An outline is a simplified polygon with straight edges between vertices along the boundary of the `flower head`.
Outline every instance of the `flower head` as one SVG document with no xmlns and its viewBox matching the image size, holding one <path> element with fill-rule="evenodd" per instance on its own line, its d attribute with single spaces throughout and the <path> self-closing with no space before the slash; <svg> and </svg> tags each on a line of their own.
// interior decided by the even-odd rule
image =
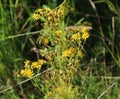
<svg viewBox="0 0 120 99">
<path fill-rule="evenodd" d="M 25 70 L 21 70 L 21 72 L 20 72 L 22 76 L 30 78 L 34 75 L 32 70 L 28 69 L 23 69 Z"/>
<path fill-rule="evenodd" d="M 89 32 L 88 34 L 89 29 L 85 27 L 81 29 L 82 37 L 83 39 L 87 39 L 89 36 Z"/>
<path fill-rule="evenodd" d="M 70 49 L 66 50 L 62 53 L 62 57 L 68 57 L 72 56 L 75 50 L 74 48 L 68 48 Z"/>
<path fill-rule="evenodd" d="M 62 30 L 58 30 L 54 33 L 58 36 L 60 36 L 62 34 Z"/>
<path fill-rule="evenodd" d="M 77 34 L 73 34 L 71 37 L 71 41 L 78 40 L 82 37 L 81 36 L 80 33 L 75 33 Z"/>
<path fill-rule="evenodd" d="M 43 13 L 42 9 L 38 9 L 37 12 L 38 13 L 42 14 Z"/>
<path fill-rule="evenodd" d="M 32 69 L 37 68 L 41 68 L 41 67 L 45 62 L 46 64 L 46 61 L 42 59 L 40 59 L 37 61 L 32 63 L 31 66 Z"/>
<path fill-rule="evenodd" d="M 87 32 L 86 32 L 82 34 L 82 38 L 85 39 L 87 39 L 89 37 L 89 33 Z"/>
<path fill-rule="evenodd" d="M 30 62 L 31 61 L 27 60 L 24 62 L 25 66 L 24 64 L 25 68 L 30 68 Z"/>
<path fill-rule="evenodd" d="M 50 8 L 46 7 L 45 10 L 46 12 L 50 12 L 52 10 Z"/>
<path fill-rule="evenodd" d="M 81 30 L 82 33 L 85 33 L 89 31 L 90 30 L 86 27 L 83 27 Z"/>
<path fill-rule="evenodd" d="M 33 18 L 34 20 L 38 20 L 39 18 L 39 14 L 35 14 L 37 13 L 33 14 Z"/>
<path fill-rule="evenodd" d="M 32 70 L 33 69 L 36 68 L 40 68 L 42 66 L 37 62 L 33 62 L 31 65 Z"/>
</svg>

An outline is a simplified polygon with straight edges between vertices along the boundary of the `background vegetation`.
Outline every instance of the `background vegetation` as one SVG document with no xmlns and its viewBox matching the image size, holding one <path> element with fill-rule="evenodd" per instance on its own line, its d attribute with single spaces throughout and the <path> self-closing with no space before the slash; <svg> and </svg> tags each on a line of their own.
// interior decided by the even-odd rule
<svg viewBox="0 0 120 99">
<path fill-rule="evenodd" d="M 90 32 L 90 36 L 87 40 L 84 47 L 84 52 L 85 54 L 80 63 L 79 71 L 74 79 L 73 83 L 79 87 L 78 89 L 79 97 L 78 99 L 120 99 L 120 69 L 120 46 L 119 42 L 120 36 L 120 28 L 119 30 L 120 22 L 120 0 L 69 0 L 70 4 L 72 8 L 68 14 L 65 18 L 65 22 L 70 26 L 76 25 L 80 23 L 85 26 L 90 26 L 93 28 Z M 39 47 L 36 42 L 39 32 L 38 32 L 41 28 L 41 22 L 36 22 L 31 19 L 31 17 L 35 11 L 35 10 L 44 6 L 48 6 L 53 9 L 63 2 L 63 0 L 0 0 L 0 99 L 43 99 L 43 94 L 38 91 L 31 83 L 31 81 L 27 81 L 24 83 L 18 83 L 23 81 L 16 77 L 18 71 L 22 69 L 24 65 L 24 61 L 26 60 L 36 61 L 37 57 L 35 52 L 30 49 L 35 48 Z M 64 98 L 59 98 L 62 99 Z"/>
</svg>

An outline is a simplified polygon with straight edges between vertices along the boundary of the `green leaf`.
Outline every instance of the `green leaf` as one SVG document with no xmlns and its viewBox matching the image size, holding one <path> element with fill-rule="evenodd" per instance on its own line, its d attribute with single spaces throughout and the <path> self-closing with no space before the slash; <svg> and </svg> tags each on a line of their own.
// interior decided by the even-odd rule
<svg viewBox="0 0 120 99">
<path fill-rule="evenodd" d="M 118 10 L 117 10 L 115 6 L 111 1 L 107 0 L 98 0 L 93 3 L 103 3 L 103 2 L 107 4 L 110 10 L 114 13 L 120 16 L 120 14 Z"/>
</svg>

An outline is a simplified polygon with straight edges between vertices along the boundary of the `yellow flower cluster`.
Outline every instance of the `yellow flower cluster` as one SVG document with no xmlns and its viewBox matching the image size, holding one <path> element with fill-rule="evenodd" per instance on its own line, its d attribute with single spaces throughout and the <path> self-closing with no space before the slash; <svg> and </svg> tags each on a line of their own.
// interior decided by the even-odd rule
<svg viewBox="0 0 120 99">
<path fill-rule="evenodd" d="M 77 33 L 72 35 L 71 37 L 71 41 L 78 40 L 82 39 L 81 38 L 81 36 L 79 32 Z"/>
<path fill-rule="evenodd" d="M 89 36 L 89 32 L 88 34 L 89 29 L 85 27 L 84 26 L 81 30 L 82 36 L 83 39 L 87 39 Z"/>
<path fill-rule="evenodd" d="M 82 33 L 88 32 L 90 30 L 86 27 L 82 27 L 81 30 Z"/>
<path fill-rule="evenodd" d="M 87 39 L 89 37 L 89 33 L 88 32 L 84 32 L 82 35 L 83 40 L 84 39 Z"/>
<path fill-rule="evenodd" d="M 25 77 L 30 78 L 34 75 L 34 69 L 37 68 L 35 69 L 40 69 L 43 64 L 47 62 L 46 61 L 42 59 L 39 59 L 38 61 L 30 63 L 30 62 L 31 61 L 27 60 L 23 63 L 25 63 L 24 68 L 26 69 L 22 69 L 20 72 L 21 75 Z"/>
<path fill-rule="evenodd" d="M 80 50 L 78 50 L 74 48 L 70 48 L 67 50 L 63 51 L 62 56 L 63 57 L 70 57 L 75 54 L 79 57 L 82 58 L 83 56 L 83 52 Z"/>
<path fill-rule="evenodd" d="M 88 34 L 89 29 L 84 27 L 83 28 L 79 30 L 79 32 L 71 35 L 71 41 L 80 40 L 82 39 L 85 40 L 89 37 L 89 32 Z"/>
<path fill-rule="evenodd" d="M 63 50 L 62 57 L 69 57 L 73 55 L 75 51 L 75 48 L 71 48 L 73 47 L 69 48 L 70 49 L 64 51 Z"/>
<path fill-rule="evenodd" d="M 58 30 L 55 32 L 56 36 L 60 37 L 59 36 L 62 34 L 62 30 Z"/>
<path fill-rule="evenodd" d="M 46 64 L 46 61 L 42 59 L 40 60 L 36 61 L 38 62 L 34 62 L 31 64 L 31 68 L 34 68 L 32 69 L 37 68 L 41 68 L 41 67 L 45 62 Z"/>
<path fill-rule="evenodd" d="M 49 13 L 48 13 L 46 17 L 47 17 L 48 24 L 51 24 L 55 26 L 58 26 L 62 19 L 63 15 L 63 10 L 59 9 L 55 10 L 53 10 Z"/>
<path fill-rule="evenodd" d="M 33 18 L 34 20 L 38 20 L 39 18 L 39 14 L 35 14 L 37 13 L 33 14 Z"/>
<path fill-rule="evenodd" d="M 25 70 L 21 70 L 21 75 L 25 77 L 30 78 L 34 75 L 32 70 L 30 69 L 23 69 Z"/>
<path fill-rule="evenodd" d="M 33 17 L 34 20 L 37 20 L 43 17 L 47 17 L 45 16 L 52 10 L 49 8 L 45 8 L 43 9 L 39 9 L 34 13 L 32 17 Z"/>
<path fill-rule="evenodd" d="M 30 66 L 30 62 L 31 61 L 27 60 L 23 63 L 26 64 L 24 66 L 25 68 L 29 68 Z"/>
<path fill-rule="evenodd" d="M 40 19 L 40 20 L 48 22 L 47 23 L 47 25 L 51 23 L 53 24 L 53 22 L 56 27 L 60 22 L 62 20 L 63 12 L 64 10 L 60 9 L 56 9 L 54 10 L 55 9 L 51 10 L 50 8 L 46 7 L 46 8 L 36 10 L 36 11 L 33 15 L 33 19 L 36 20 Z"/>
</svg>

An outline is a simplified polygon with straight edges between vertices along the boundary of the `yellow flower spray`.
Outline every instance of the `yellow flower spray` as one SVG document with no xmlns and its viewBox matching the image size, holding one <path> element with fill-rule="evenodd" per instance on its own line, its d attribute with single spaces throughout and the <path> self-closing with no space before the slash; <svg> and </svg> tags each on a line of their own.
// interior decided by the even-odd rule
<svg viewBox="0 0 120 99">
<path fill-rule="evenodd" d="M 84 54 L 82 50 L 83 46 L 83 42 L 85 43 L 86 40 L 89 36 L 89 29 L 87 28 L 82 28 L 71 26 L 65 27 L 68 25 L 64 22 L 64 18 L 66 14 L 65 11 L 68 11 L 67 8 L 66 9 L 68 3 L 66 3 L 66 0 L 63 3 L 56 8 L 55 9 L 51 9 L 48 7 L 42 8 L 44 9 L 38 8 L 40 9 L 36 10 L 32 17 L 33 17 L 34 20 L 39 20 L 43 21 L 43 28 L 41 31 L 37 41 L 39 42 L 40 46 L 39 53 L 42 57 L 41 58 L 34 62 L 29 61 L 25 61 L 24 69 L 21 70 L 20 73 L 22 77 L 30 78 L 37 74 L 41 72 L 42 66 L 44 69 L 44 66 L 48 67 L 53 68 L 51 71 L 47 72 L 43 75 L 42 76 L 35 79 L 34 79 L 36 84 L 40 90 L 41 91 L 45 94 L 46 99 L 51 96 L 53 95 L 53 97 L 57 97 L 56 99 L 60 99 L 57 96 L 57 95 L 62 97 L 63 93 L 64 94 L 63 99 L 75 99 L 75 97 L 73 98 L 68 97 L 71 93 L 75 96 L 74 90 L 77 94 L 77 89 L 76 85 L 75 88 L 72 88 L 72 81 L 74 79 L 74 75 L 75 75 L 78 69 L 77 69 L 80 63 L 80 61 Z M 71 87 L 67 87 L 70 85 Z M 43 86 L 42 88 L 40 87 Z"/>
</svg>

